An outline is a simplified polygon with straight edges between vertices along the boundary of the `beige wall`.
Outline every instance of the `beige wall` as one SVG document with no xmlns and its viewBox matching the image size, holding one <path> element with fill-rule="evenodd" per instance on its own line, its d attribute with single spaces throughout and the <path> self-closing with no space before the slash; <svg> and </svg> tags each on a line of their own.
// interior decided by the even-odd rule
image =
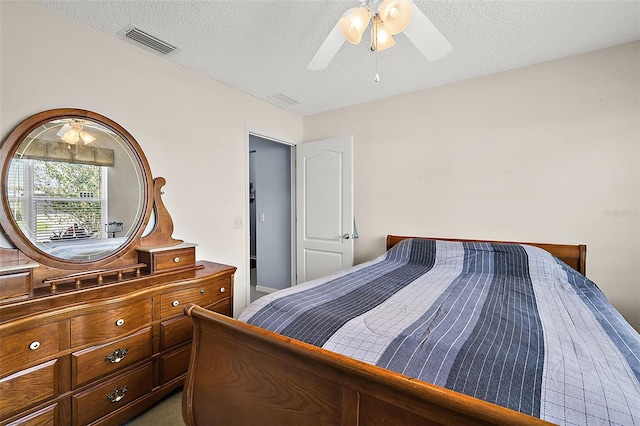
<svg viewBox="0 0 640 426">
<path fill-rule="evenodd" d="M 416 235 L 587 244 L 587 275 L 598 284 L 612 302 L 636 328 L 640 329 L 640 44 L 636 42 L 600 51 L 311 116 L 304 119 L 304 140 L 308 141 L 352 133 L 355 140 L 355 212 L 360 239 L 356 243 L 356 260 L 363 261 L 383 253 L 385 234 Z"/>
<path fill-rule="evenodd" d="M 246 299 L 246 236 L 243 230 L 233 229 L 233 217 L 244 216 L 247 210 L 246 189 L 246 128 L 258 129 L 270 136 L 297 141 L 302 140 L 302 118 L 296 115 L 199 75 L 167 60 L 33 3 L 0 1 L 0 138 L 4 138 L 21 120 L 39 111 L 61 107 L 83 108 L 103 114 L 120 124 L 132 134 L 145 152 L 153 174 L 167 178 L 163 200 L 171 214 L 175 225 L 174 236 L 198 244 L 198 258 L 212 260 L 237 266 L 235 300 L 236 314 L 244 308 Z"/>
<path fill-rule="evenodd" d="M 199 244 L 197 257 L 237 265 L 235 304 L 236 314 L 246 305 L 246 234 L 232 228 L 233 218 L 246 214 L 246 127 L 288 141 L 303 140 L 311 140 L 343 134 L 355 134 L 355 208 L 360 239 L 356 244 L 357 261 L 367 260 L 382 252 L 386 233 L 588 244 L 587 272 L 627 318 L 640 330 L 640 174 L 640 70 L 639 43 L 632 44 L 327 113 L 302 118 L 185 69 L 155 55 L 31 3 L 0 1 L 0 138 L 4 138 L 17 123 L 33 113 L 56 107 L 86 108 L 110 117 L 131 132 L 144 150 L 154 175 L 167 178 L 164 200 L 174 220 L 176 237 Z"/>
</svg>

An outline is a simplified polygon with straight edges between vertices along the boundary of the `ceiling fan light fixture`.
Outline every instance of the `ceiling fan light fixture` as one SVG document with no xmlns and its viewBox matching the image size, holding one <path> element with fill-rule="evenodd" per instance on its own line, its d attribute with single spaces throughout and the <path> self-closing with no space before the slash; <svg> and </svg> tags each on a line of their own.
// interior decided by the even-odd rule
<svg viewBox="0 0 640 426">
<path fill-rule="evenodd" d="M 72 129 L 68 131 L 62 136 L 62 140 L 67 143 L 71 144 L 75 144 L 79 141 L 80 137 L 79 131 L 75 128 L 72 127 Z"/>
<path fill-rule="evenodd" d="M 367 26 L 371 24 L 371 40 L 370 49 L 375 52 L 389 48 L 396 44 L 392 36 L 402 32 L 406 37 L 424 56 L 429 61 L 439 60 L 448 54 L 453 47 L 417 5 L 413 0 L 360 0 L 360 8 L 354 7 L 345 12 L 334 26 L 309 63 L 307 69 L 314 71 L 325 69 L 347 40 L 351 43 L 358 45 Z M 352 19 L 361 14 L 359 19 Z"/>
<path fill-rule="evenodd" d="M 87 132 L 83 130 L 81 130 L 79 135 L 83 142 L 86 144 L 90 143 L 96 140 L 97 139 Z"/>
<path fill-rule="evenodd" d="M 412 6 L 409 0 L 384 0 L 379 9 L 379 14 L 385 25 L 387 31 L 394 35 L 398 34 L 404 30 L 410 22 L 412 14 Z"/>
<path fill-rule="evenodd" d="M 384 50 L 389 48 L 395 45 L 395 42 L 390 32 L 386 28 L 385 24 L 382 20 L 379 14 L 376 14 L 373 19 L 373 22 L 371 28 L 371 51 L 375 52 Z"/>
<path fill-rule="evenodd" d="M 82 140 L 86 144 L 91 143 L 97 139 L 83 129 L 84 124 L 83 121 L 76 120 L 66 124 L 58 131 L 57 136 L 60 136 L 63 141 L 69 144 L 74 144 Z"/>
<path fill-rule="evenodd" d="M 361 40 L 362 36 L 368 25 L 371 17 L 371 10 L 366 6 L 359 6 L 361 7 L 351 9 L 345 13 L 345 14 L 339 21 L 339 27 L 342 34 L 346 40 L 353 44 L 359 44 Z"/>
</svg>

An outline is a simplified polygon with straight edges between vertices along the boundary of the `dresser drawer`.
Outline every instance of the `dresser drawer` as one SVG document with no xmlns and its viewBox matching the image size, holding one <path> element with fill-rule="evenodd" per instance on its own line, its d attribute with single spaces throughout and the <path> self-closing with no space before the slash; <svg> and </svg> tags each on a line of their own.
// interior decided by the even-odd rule
<svg viewBox="0 0 640 426">
<path fill-rule="evenodd" d="M 40 410 L 10 423 L 6 426 L 55 426 L 59 424 L 58 409 L 58 403 L 55 403 Z"/>
<path fill-rule="evenodd" d="M 160 326 L 161 348 L 164 351 L 182 343 L 190 341 L 193 336 L 193 320 L 189 317 L 179 317 L 162 322 Z"/>
<path fill-rule="evenodd" d="M 162 272 L 187 268 L 195 266 L 195 247 L 185 247 L 181 248 L 153 251 L 139 251 L 138 253 L 139 261 L 147 265 L 146 270 L 151 273 Z"/>
<path fill-rule="evenodd" d="M 98 377 L 112 373 L 145 358 L 150 357 L 152 353 L 152 336 L 151 327 L 120 340 L 104 345 L 92 347 L 73 353 L 71 357 L 72 367 L 72 386 L 76 388 Z"/>
<path fill-rule="evenodd" d="M 192 318 L 185 316 L 179 316 L 162 322 L 160 326 L 161 350 L 166 350 L 191 340 L 193 336 L 193 322 Z M 206 306 L 207 309 L 215 311 L 224 315 L 231 316 L 230 299 L 226 298 L 210 306 Z"/>
<path fill-rule="evenodd" d="M 142 367 L 134 370 L 73 396 L 72 399 L 73 426 L 79 426 L 88 424 L 95 420 L 121 408 L 151 391 L 153 386 L 151 362 Z"/>
<path fill-rule="evenodd" d="M 0 419 L 5 418 L 18 413 L 31 406 L 34 406 L 48 399 L 58 395 L 58 359 L 24 370 L 0 380 Z"/>
<path fill-rule="evenodd" d="M 152 317 L 152 299 L 144 299 L 133 303 L 111 306 L 105 305 L 104 310 L 86 315 L 75 317 L 71 319 L 71 346 L 79 346 L 99 342 L 116 338 L 127 334 L 146 325 L 151 323 Z"/>
<path fill-rule="evenodd" d="M 31 290 L 31 278 L 29 270 L 24 272 L 18 272 L 4 275 L 0 275 L 0 300 L 14 298 L 25 297 L 29 295 Z"/>
<path fill-rule="evenodd" d="M 59 347 L 58 322 L 45 325 L 16 333 L 0 337 L 0 375 L 19 370 L 56 355 L 60 349 Z"/>
<path fill-rule="evenodd" d="M 231 299 L 226 299 L 228 300 L 222 300 L 218 301 L 214 304 L 209 306 L 206 306 L 206 309 L 231 317 L 232 315 Z"/>
<path fill-rule="evenodd" d="M 186 373 L 188 368 L 191 351 L 191 345 L 187 345 L 179 349 L 168 354 L 162 356 L 160 360 L 160 384 L 166 383 Z"/>
<path fill-rule="evenodd" d="M 231 285 L 230 277 L 217 280 L 201 283 L 201 285 L 166 293 L 160 296 L 161 310 L 161 319 L 165 319 L 172 316 L 183 314 L 184 306 L 188 303 L 194 303 L 200 306 L 207 306 L 214 303 L 219 300 L 230 297 Z"/>
</svg>

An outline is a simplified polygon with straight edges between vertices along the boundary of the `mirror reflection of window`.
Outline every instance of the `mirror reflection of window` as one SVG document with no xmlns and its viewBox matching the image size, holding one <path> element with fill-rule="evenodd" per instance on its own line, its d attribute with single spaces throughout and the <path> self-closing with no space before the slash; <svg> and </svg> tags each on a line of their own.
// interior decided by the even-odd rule
<svg viewBox="0 0 640 426">
<path fill-rule="evenodd" d="M 106 167 L 86 164 L 28 159 L 21 159 L 12 162 L 10 174 L 9 200 L 15 217 L 24 233 L 33 237 L 36 243 L 59 242 L 90 238 L 97 239 L 107 238 L 103 224 L 106 223 L 108 200 L 106 199 L 107 175 Z"/>
</svg>

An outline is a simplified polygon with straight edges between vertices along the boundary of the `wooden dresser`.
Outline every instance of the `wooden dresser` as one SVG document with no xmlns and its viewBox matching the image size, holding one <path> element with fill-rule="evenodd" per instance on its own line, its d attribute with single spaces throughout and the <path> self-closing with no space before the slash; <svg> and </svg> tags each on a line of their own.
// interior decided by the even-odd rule
<svg viewBox="0 0 640 426">
<path fill-rule="evenodd" d="M 182 313 L 185 305 L 192 302 L 231 317 L 235 267 L 206 261 L 196 262 L 196 246 L 173 238 L 173 222 L 161 199 L 165 178 L 153 178 L 145 156 L 134 137 L 113 120 L 92 111 L 64 108 L 39 112 L 19 123 L 0 146 L 0 425 L 118 425 L 138 415 L 183 384 L 189 361 L 192 336 L 192 319 Z"/>
<path fill-rule="evenodd" d="M 0 424 L 59 425 L 119 424 L 146 409 L 183 383 L 188 364 L 192 334 L 192 320 L 183 314 L 184 304 L 192 302 L 226 315 L 232 315 L 234 267 L 203 261 L 194 268 L 144 275 L 117 283 L 39 298 L 33 298 L 0 305 Z"/>
</svg>

